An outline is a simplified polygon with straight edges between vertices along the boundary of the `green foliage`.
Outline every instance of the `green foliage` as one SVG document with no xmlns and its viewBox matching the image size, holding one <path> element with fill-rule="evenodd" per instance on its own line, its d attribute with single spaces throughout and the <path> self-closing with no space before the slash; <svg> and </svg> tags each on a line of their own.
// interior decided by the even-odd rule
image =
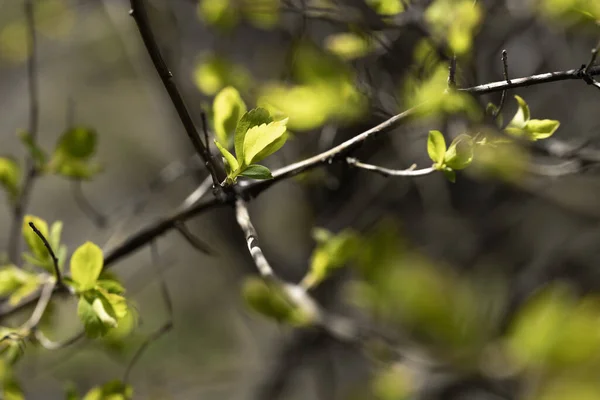
<svg viewBox="0 0 600 400">
<path fill-rule="evenodd" d="M 256 164 L 281 148 L 287 139 L 288 135 L 286 131 L 287 118 L 274 121 L 267 110 L 261 108 L 257 108 L 245 113 L 237 123 L 235 129 L 234 144 L 236 155 L 231 154 L 224 146 L 216 142 L 217 147 L 226 161 L 227 183 L 232 185 L 239 175 L 257 179 L 268 179 L 272 177 L 270 171 L 266 167 Z"/>
<path fill-rule="evenodd" d="M 531 119 L 530 111 L 528 106 L 524 99 L 519 96 L 515 96 L 519 106 L 518 110 L 506 128 L 505 131 L 513 136 L 520 137 L 533 141 L 547 138 L 553 135 L 560 125 L 560 121 L 545 119 L 543 120 Z"/>
<path fill-rule="evenodd" d="M 61 135 L 51 159 L 47 167 L 49 171 L 63 176 L 69 178 L 89 180 L 96 174 L 101 171 L 101 166 L 89 160 L 96 153 L 97 137 L 97 133 L 92 129 L 84 127 L 76 127 L 68 130 Z"/>
<path fill-rule="evenodd" d="M 210 25 L 214 26 L 223 31 L 228 31 L 235 27 L 242 17 L 255 27 L 263 29 L 271 29 L 279 23 L 279 16 L 280 0 L 242 0 L 238 1 L 226 0 L 200 0 L 198 7 L 198 14 L 201 20 Z"/>
<path fill-rule="evenodd" d="M 446 39 L 450 48 L 458 57 L 467 54 L 471 49 L 474 35 L 478 26 L 482 19 L 483 11 L 480 4 L 471 0 L 436 0 L 425 10 L 425 18 L 434 35 Z"/>
<path fill-rule="evenodd" d="M 595 1 L 581 0 L 536 0 L 529 3 L 544 16 L 548 18 L 568 26 L 589 27 L 591 32 L 594 32 L 600 22 L 600 3 Z"/>
<path fill-rule="evenodd" d="M 14 305 L 18 304 L 21 300 L 21 299 L 34 292 L 39 288 L 42 283 L 42 281 L 38 275 L 27 271 L 12 265 L 7 265 L 0 267 L 0 296 L 9 296 L 9 304 Z"/>
<path fill-rule="evenodd" d="M 404 7 L 401 0 L 366 0 L 366 3 L 378 13 L 378 14 L 386 16 L 392 16 L 400 13 L 404 11 Z"/>
<path fill-rule="evenodd" d="M 6 192 L 9 199 L 12 203 L 18 195 L 19 191 L 19 185 L 21 177 L 21 169 L 19 165 L 13 158 L 5 157 L 0 157 L 0 184 Z"/>
<path fill-rule="evenodd" d="M 133 389 L 131 385 L 128 385 L 118 380 L 113 380 L 101 386 L 97 386 L 91 389 L 81 400 L 129 400 L 133 398 Z"/>
<path fill-rule="evenodd" d="M 49 252 L 40 238 L 32 229 L 28 224 L 32 221 L 36 227 L 43 235 L 47 239 L 59 261 L 59 269 L 62 270 L 66 259 L 67 247 L 61 244 L 62 222 L 58 221 L 54 222 L 49 229 L 46 221 L 32 215 L 26 215 L 23 221 L 22 232 L 29 251 L 22 254 L 23 259 L 29 264 L 45 269 L 49 273 L 54 274 L 54 262 Z"/>
<path fill-rule="evenodd" d="M 362 115 L 366 107 L 366 100 L 356 87 L 354 74 L 347 63 L 335 56 L 324 51 L 312 42 L 302 41 L 293 48 L 294 57 L 293 72 L 294 84 L 286 85 L 278 83 L 266 84 L 261 88 L 258 101 L 259 105 L 267 109 L 272 113 L 279 112 L 289 117 L 289 127 L 294 130 L 309 130 L 320 126 L 330 120 L 345 121 L 357 119 Z"/>
<path fill-rule="evenodd" d="M 85 328 L 86 335 L 92 338 L 105 335 L 118 326 L 120 321 L 128 315 L 128 308 L 126 300 L 122 295 L 125 290 L 121 284 L 113 278 L 107 277 L 100 279 L 103 266 L 103 255 L 101 249 L 96 245 L 90 242 L 86 242 L 73 252 L 70 264 L 71 278 L 65 278 L 65 282 L 74 288 L 79 297 L 77 313 Z"/>
<path fill-rule="evenodd" d="M 32 160 L 34 160 L 34 164 L 38 170 L 42 170 L 45 165 L 47 161 L 48 157 L 45 151 L 38 146 L 29 132 L 23 131 L 18 133 L 18 135 L 28 152 Z"/>
<path fill-rule="evenodd" d="M 446 148 L 445 140 L 441 132 L 433 129 L 429 134 L 427 144 L 427 148 L 429 156 L 434 163 L 434 168 L 443 172 L 447 179 L 454 183 L 455 179 L 455 170 L 460 170 L 465 168 L 470 165 L 473 159 L 473 154 L 474 142 L 472 138 L 466 134 L 462 134 L 453 140 L 450 147 Z"/>
<path fill-rule="evenodd" d="M 229 30 L 237 24 L 239 17 L 238 11 L 235 5 L 235 1 L 227 0 L 200 0 L 198 4 L 198 14 L 201 20 L 210 25 L 214 25 L 222 30 Z"/>
<path fill-rule="evenodd" d="M 303 326 L 311 323 L 311 318 L 297 306 L 293 302 L 286 293 L 282 287 L 275 283 L 269 283 L 260 278 L 254 277 L 249 277 L 244 283 L 242 290 L 242 294 L 247 306 L 256 312 L 270 319 L 295 326 Z"/>
<path fill-rule="evenodd" d="M 228 147 L 230 142 L 234 135 L 237 124 L 240 119 L 247 111 L 246 106 L 239 93 L 235 88 L 228 86 L 220 91 L 215 98 L 213 104 L 213 117 L 215 134 L 219 142 Z"/>
<path fill-rule="evenodd" d="M 371 51 L 372 46 L 367 36 L 354 33 L 349 32 L 345 33 L 332 34 L 325 39 L 325 47 L 332 53 L 345 60 L 351 60 L 363 57 Z"/>
<path fill-rule="evenodd" d="M 258 28 L 267 30 L 275 27 L 280 22 L 280 12 L 281 0 L 243 0 L 243 12 L 246 19 L 249 23 Z"/>
<path fill-rule="evenodd" d="M 349 230 L 342 231 L 335 235 L 328 231 L 317 227 L 313 232 L 317 245 L 312 254 L 309 271 L 303 280 L 303 285 L 309 288 L 317 285 L 337 269 L 345 265 L 346 263 L 355 258 L 357 249 L 359 244 L 359 238 L 357 234 Z"/>
<path fill-rule="evenodd" d="M 482 118 L 482 114 L 478 105 L 472 97 L 466 93 L 450 89 L 449 90 L 447 82 L 448 76 L 448 67 L 447 63 L 437 64 L 434 70 L 423 79 L 417 79 L 415 74 L 408 76 L 404 88 L 404 99 L 409 106 L 421 106 L 421 112 L 422 116 L 437 116 L 464 113 L 467 117 L 473 121 L 478 121 Z"/>
<path fill-rule="evenodd" d="M 414 387 L 413 378 L 411 375 L 411 371 L 407 367 L 397 364 L 390 367 L 378 373 L 372 383 L 372 391 L 377 400 L 408 400 L 412 398 Z"/>
<path fill-rule="evenodd" d="M 237 88 L 243 92 L 248 89 L 252 81 L 252 77 L 249 71 L 242 66 L 233 63 L 227 59 L 221 56 L 213 54 L 209 54 L 200 58 L 195 67 L 193 74 L 194 82 L 201 92 L 207 95 L 213 95 L 225 87 L 230 86 Z"/>
<path fill-rule="evenodd" d="M 6 400 L 24 400 L 25 398 L 24 394 L 12 368 L 13 362 L 8 361 L 4 356 L 0 363 L 0 380 L 2 383 L 2 398 Z M 20 349 L 16 349 L 17 354 L 21 352 Z"/>
</svg>

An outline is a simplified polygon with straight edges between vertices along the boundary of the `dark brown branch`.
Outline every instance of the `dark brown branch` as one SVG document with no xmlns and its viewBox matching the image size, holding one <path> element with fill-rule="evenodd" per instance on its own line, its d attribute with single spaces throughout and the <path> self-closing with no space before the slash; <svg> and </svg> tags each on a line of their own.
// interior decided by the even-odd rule
<svg viewBox="0 0 600 400">
<path fill-rule="evenodd" d="M 224 173 L 216 166 L 211 157 L 208 148 L 203 144 L 199 133 L 186 106 L 182 96 L 173 79 L 173 75 L 166 64 L 161 54 L 160 50 L 153 33 L 143 0 L 130 0 L 131 9 L 130 13 L 133 17 L 135 21 L 145 46 L 156 70 L 170 98 L 185 129 L 186 133 L 194 148 L 205 164 L 213 179 L 213 183 L 216 187 L 220 187 L 220 182 L 225 179 Z"/>
<path fill-rule="evenodd" d="M 36 142 L 39 128 L 39 94 L 38 81 L 37 52 L 37 42 L 35 28 L 35 20 L 33 0 L 26 0 L 24 4 L 25 8 L 26 24 L 27 31 L 29 56 L 27 60 L 27 76 L 29 96 L 29 120 L 28 133 L 34 143 Z M 37 168 L 34 160 L 29 154 L 26 159 L 26 173 L 21 186 L 18 197 L 15 201 L 12 216 L 11 227 L 9 232 L 8 245 L 8 256 L 10 261 L 16 264 L 20 253 L 21 241 L 21 237 L 20 232 L 22 221 L 29 203 L 30 193 L 35 179 L 37 175 Z"/>
<path fill-rule="evenodd" d="M 502 50 L 503 75 L 505 80 L 509 85 L 511 82 L 508 75 L 508 69 L 507 50 Z M 494 120 L 497 119 L 501 112 L 504 106 L 507 93 L 508 90 L 503 90 L 501 95 L 501 99 L 498 107 L 494 113 L 493 116 Z"/>
<path fill-rule="evenodd" d="M 82 184 L 81 180 L 75 180 L 71 182 L 71 186 L 73 197 L 77 205 L 80 209 L 97 227 L 102 228 L 106 227 L 108 218 L 96 209 L 90 202 L 85 195 L 83 191 Z"/>
</svg>

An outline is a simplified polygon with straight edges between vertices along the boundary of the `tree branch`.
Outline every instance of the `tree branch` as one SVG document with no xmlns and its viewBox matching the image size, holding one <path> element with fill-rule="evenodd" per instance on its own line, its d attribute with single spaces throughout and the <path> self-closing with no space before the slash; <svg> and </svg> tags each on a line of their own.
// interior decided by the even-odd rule
<svg viewBox="0 0 600 400">
<path fill-rule="evenodd" d="M 410 168 L 403 170 L 395 170 L 381 167 L 360 162 L 355 158 L 347 158 L 346 160 L 347 164 L 357 168 L 363 169 L 377 173 L 386 177 L 395 176 L 422 176 L 430 174 L 436 171 L 433 167 L 426 168 L 418 170 L 415 169 L 416 165 L 414 165 Z"/>
<path fill-rule="evenodd" d="M 194 123 L 182 97 L 173 79 L 173 75 L 166 64 L 161 54 L 160 50 L 153 33 L 143 0 L 130 0 L 131 9 L 130 14 L 134 19 L 148 53 L 159 76 L 170 98 L 185 129 L 187 135 L 194 148 L 205 164 L 213 179 L 213 183 L 216 188 L 220 187 L 220 182 L 225 179 L 224 173 L 218 168 L 211 155 L 208 147 L 203 144 L 199 133 Z"/>
<path fill-rule="evenodd" d="M 34 143 L 36 142 L 39 128 L 39 98 L 37 58 L 37 42 L 35 28 L 35 20 L 33 0 L 26 0 L 24 4 L 25 10 L 29 56 L 27 60 L 27 76 L 29 95 L 29 120 L 28 133 Z M 11 262 L 17 264 L 18 257 L 20 253 L 21 241 L 21 237 L 20 232 L 22 221 L 29 203 L 30 193 L 37 173 L 35 161 L 29 154 L 26 159 L 26 173 L 21 186 L 21 189 L 14 205 L 10 231 L 8 239 L 8 257 Z"/>
</svg>

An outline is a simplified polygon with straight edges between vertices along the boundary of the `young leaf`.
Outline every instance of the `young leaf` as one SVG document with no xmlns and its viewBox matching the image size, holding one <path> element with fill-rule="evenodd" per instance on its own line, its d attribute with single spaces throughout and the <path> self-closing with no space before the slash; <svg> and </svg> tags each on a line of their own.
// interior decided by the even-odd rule
<svg viewBox="0 0 600 400">
<path fill-rule="evenodd" d="M 559 128 L 560 122 L 556 120 L 551 120 L 547 119 L 541 120 L 533 119 L 526 122 L 525 129 L 530 139 L 535 141 L 536 140 L 545 139 L 553 135 L 555 131 Z"/>
<path fill-rule="evenodd" d="M 215 141 L 215 144 L 227 162 L 228 175 L 229 175 L 233 172 L 239 169 L 239 165 L 238 162 L 234 156 L 224 147 L 217 141 Z"/>
<path fill-rule="evenodd" d="M 98 316 L 92 304 L 95 299 L 93 298 L 88 299 L 86 296 L 80 296 L 78 304 L 77 314 L 84 326 L 87 337 L 93 338 L 105 335 L 110 330 L 110 326 L 105 325 Z"/>
<path fill-rule="evenodd" d="M 243 164 L 244 156 L 244 147 L 245 137 L 248 130 L 253 127 L 272 122 L 273 120 L 268 111 L 263 108 L 258 108 L 251 110 L 244 114 L 238 123 L 236 128 L 234 140 L 235 144 L 235 152 L 237 159 L 240 164 Z"/>
<path fill-rule="evenodd" d="M 461 134 L 454 140 L 446 152 L 444 158 L 444 164 L 454 170 L 460 170 L 465 168 L 472 163 L 473 155 L 473 139 L 469 136 L 465 134 Z"/>
<path fill-rule="evenodd" d="M 256 312 L 279 322 L 285 322 L 294 325 L 303 325 L 308 323 L 307 317 L 299 310 L 285 294 L 282 289 L 273 284 L 269 284 L 259 278 L 253 277 L 247 279 L 244 283 L 242 290 L 243 296 L 248 306 Z"/>
<path fill-rule="evenodd" d="M 220 91 L 215 98 L 213 104 L 214 124 L 214 128 L 218 141 L 226 147 L 230 144 L 230 141 L 234 134 L 239 120 L 245 114 L 247 110 L 246 106 L 239 93 L 234 87 L 228 86 Z"/>
<path fill-rule="evenodd" d="M 92 307 L 97 316 L 102 323 L 112 328 L 117 327 L 117 320 L 113 310 L 111 310 L 110 303 L 101 297 L 96 297 L 92 303 Z"/>
<path fill-rule="evenodd" d="M 381 15 L 390 16 L 398 14 L 404 11 L 404 7 L 401 0 L 366 0 L 367 5 L 368 5 L 376 12 Z"/>
<path fill-rule="evenodd" d="M 313 287 L 325 279 L 336 269 L 342 266 L 354 257 L 358 244 L 358 238 L 352 231 L 343 231 L 335 235 L 328 232 L 326 233 L 322 230 L 315 232 L 319 237 L 318 244 L 312 255 L 310 269 L 303 282 L 310 287 Z"/>
<path fill-rule="evenodd" d="M 286 130 L 286 125 L 288 120 L 287 118 L 282 120 L 256 126 L 249 129 L 245 135 L 243 147 L 243 159 L 245 165 L 249 165 L 259 161 L 256 156 L 267 147 L 272 144 L 284 134 Z"/>
<path fill-rule="evenodd" d="M 339 33 L 328 36 L 325 41 L 325 46 L 331 53 L 335 54 L 341 58 L 347 60 L 351 60 L 365 56 L 372 48 L 371 44 L 366 37 L 358 34 L 348 32 L 346 33 Z"/>
<path fill-rule="evenodd" d="M 48 258 L 48 251 L 42 241 L 29 225 L 31 221 L 44 237 L 48 238 L 48 226 L 46 221 L 32 215 L 26 215 L 23 221 L 22 232 L 27 245 L 32 253 L 38 260 L 43 261 Z"/>
<path fill-rule="evenodd" d="M 260 152 L 254 157 L 254 163 L 259 162 L 277 151 L 284 145 L 290 136 L 287 130 L 283 135 L 267 146 Z"/>
<path fill-rule="evenodd" d="M 22 299 L 28 296 L 36 291 L 40 287 L 41 283 L 37 275 L 32 275 L 28 276 L 26 281 L 15 291 L 12 294 L 9 298 L 9 304 L 13 305 L 13 306 L 21 302 Z"/>
<path fill-rule="evenodd" d="M 24 144 L 33 160 L 35 161 L 37 167 L 40 168 L 44 166 L 46 162 L 48 157 L 44 150 L 39 147 L 34 141 L 30 133 L 25 131 L 21 131 L 18 135 L 22 143 Z"/>
<path fill-rule="evenodd" d="M 71 275 L 73 279 L 79 286 L 82 291 L 88 290 L 93 288 L 102 270 L 103 264 L 103 252 L 95 243 L 87 242 L 76 249 L 71 258 L 70 265 Z"/>
<path fill-rule="evenodd" d="M 524 128 L 526 123 L 530 120 L 530 111 L 528 106 L 524 99 L 517 95 L 514 96 L 518 103 L 519 108 L 513 118 L 508 125 L 508 127 L 515 128 Z"/>
<path fill-rule="evenodd" d="M 272 178 L 271 172 L 267 167 L 260 165 L 256 164 L 252 164 L 243 170 L 240 175 L 251 178 L 258 179 L 268 179 Z"/>
<path fill-rule="evenodd" d="M 7 265 L 0 268 L 0 296 L 6 296 L 12 293 L 33 277 L 37 279 L 36 276 L 24 270 L 13 265 Z"/>
<path fill-rule="evenodd" d="M 64 224 L 60 221 L 55 221 L 50 227 L 49 236 L 47 239 L 52 249 L 56 252 L 60 247 L 60 241 L 63 225 Z"/>
<path fill-rule="evenodd" d="M 428 154 L 432 161 L 437 164 L 442 164 L 446 150 L 446 145 L 445 140 L 441 132 L 437 130 L 431 130 L 428 135 L 427 148 Z"/>
<path fill-rule="evenodd" d="M 117 294 L 119 295 L 125 293 L 125 288 L 118 281 L 111 279 L 101 279 L 97 281 L 97 287 L 98 287 L 106 291 L 107 293 L 112 294 Z"/>
<path fill-rule="evenodd" d="M 21 174 L 21 169 L 18 163 L 13 159 L 4 157 L 0 157 L 0 185 L 2 185 L 8 194 L 11 201 L 15 199 L 19 191 L 19 185 Z"/>
<path fill-rule="evenodd" d="M 447 168 L 445 169 L 442 170 L 442 171 L 444 175 L 450 182 L 455 183 L 456 179 L 456 174 L 454 170 Z"/>
<path fill-rule="evenodd" d="M 56 152 L 61 152 L 73 158 L 80 159 L 86 159 L 93 155 L 96 149 L 97 137 L 97 133 L 92 129 L 84 127 L 77 127 L 68 130 L 62 135 L 57 145 Z"/>
</svg>

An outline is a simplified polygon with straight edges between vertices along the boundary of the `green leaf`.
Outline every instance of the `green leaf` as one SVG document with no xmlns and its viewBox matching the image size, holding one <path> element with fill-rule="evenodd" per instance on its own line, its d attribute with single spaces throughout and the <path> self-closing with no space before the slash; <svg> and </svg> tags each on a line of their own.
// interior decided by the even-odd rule
<svg viewBox="0 0 600 400">
<path fill-rule="evenodd" d="M 444 175 L 450 182 L 455 183 L 456 179 L 456 175 L 455 171 L 451 169 L 446 168 L 442 170 L 442 171 Z"/>
<path fill-rule="evenodd" d="M 216 26 L 224 30 L 228 30 L 234 27 L 239 19 L 235 4 L 234 4 L 229 0 L 201 0 L 198 5 L 198 14 L 200 18 L 208 24 Z"/>
<path fill-rule="evenodd" d="M 14 159 L 5 157 L 0 157 L 0 183 L 6 191 L 8 195 L 10 200 L 13 201 L 17 196 L 19 192 L 19 185 L 21 177 L 21 169 L 18 163 Z"/>
<path fill-rule="evenodd" d="M 21 141 L 25 146 L 29 153 L 29 154 L 35 162 L 37 168 L 42 168 L 46 164 L 48 156 L 45 151 L 38 146 L 33 139 L 30 133 L 25 131 L 20 131 L 18 135 Z"/>
<path fill-rule="evenodd" d="M 240 172 L 240 175 L 251 178 L 256 179 L 271 179 L 272 177 L 271 171 L 267 167 L 260 165 L 256 164 L 252 164 Z"/>
<path fill-rule="evenodd" d="M 60 241 L 62 232 L 63 224 L 61 221 L 55 221 L 50 227 L 49 235 L 47 239 L 52 249 L 56 252 L 60 247 Z"/>
<path fill-rule="evenodd" d="M 251 24 L 261 29 L 271 29 L 276 26 L 279 21 L 279 9 L 281 5 L 281 0 L 244 0 L 244 16 Z"/>
<path fill-rule="evenodd" d="M 254 162 L 259 162 L 269 156 L 273 154 L 281 148 L 287 141 L 290 137 L 290 134 L 287 130 L 283 135 L 267 146 L 254 157 Z"/>
<path fill-rule="evenodd" d="M 76 127 L 68 130 L 64 133 L 59 140 L 56 150 L 56 152 L 61 152 L 72 158 L 83 160 L 87 159 L 95 153 L 97 141 L 97 134 L 95 130 L 85 127 Z"/>
<path fill-rule="evenodd" d="M 401 0 L 366 0 L 366 3 L 376 12 L 381 15 L 390 16 L 398 14 L 404 11 L 404 7 Z"/>
<path fill-rule="evenodd" d="M 102 386 L 98 386 L 93 388 L 86 394 L 82 400 L 130 400 L 133 396 L 133 389 L 130 385 L 126 385 L 122 382 L 118 380 L 114 380 L 109 382 Z"/>
<path fill-rule="evenodd" d="M 526 123 L 530 120 L 530 111 L 528 106 L 524 99 L 517 95 L 514 96 L 518 103 L 518 109 L 516 113 L 513 118 L 508 125 L 508 127 L 515 128 L 525 128 Z"/>
<path fill-rule="evenodd" d="M 441 132 L 437 130 L 431 130 L 428 135 L 427 148 L 428 154 L 432 161 L 440 166 L 443 162 L 446 149 L 446 145 L 445 140 Z"/>
<path fill-rule="evenodd" d="M 244 148 L 245 138 L 248 130 L 256 126 L 271 123 L 273 120 L 268 111 L 263 108 L 255 108 L 244 114 L 238 123 L 236 128 L 234 140 L 235 144 L 235 153 L 239 164 L 244 164 Z"/>
<path fill-rule="evenodd" d="M 245 280 L 242 290 L 243 296 L 248 306 L 256 312 L 279 322 L 285 322 L 296 326 L 305 325 L 310 322 L 309 318 L 300 310 L 295 306 L 291 300 L 287 297 L 282 288 L 274 284 L 266 283 L 262 278 L 252 277 Z"/>
<path fill-rule="evenodd" d="M 444 156 L 444 164 L 448 167 L 454 170 L 460 170 L 465 168 L 470 165 L 473 159 L 473 145 L 474 147 L 473 139 L 469 136 L 465 134 L 461 134 L 453 141 Z"/>
<path fill-rule="evenodd" d="M 110 279 L 101 279 L 96 282 L 98 287 L 104 290 L 108 293 L 117 294 L 121 294 L 125 293 L 125 289 L 120 282 Z"/>
<path fill-rule="evenodd" d="M 23 285 L 23 284 L 28 278 L 30 274 L 27 272 L 13 265 L 9 265 L 0 267 L 0 296 L 5 296 L 9 295 Z"/>
<path fill-rule="evenodd" d="M 311 257 L 311 262 L 309 272 L 304 279 L 304 284 L 308 287 L 313 287 L 325 279 L 336 269 L 344 265 L 355 256 L 359 243 L 357 235 L 354 232 L 346 230 L 334 235 L 330 233 L 326 234 L 324 230 L 320 229 L 315 233 L 319 239 L 318 244 Z"/>
<path fill-rule="evenodd" d="M 351 60 L 365 56 L 372 48 L 371 44 L 365 36 L 350 32 L 346 33 L 339 33 L 328 36 L 325 40 L 325 47 L 332 53 L 345 60 Z"/>
<path fill-rule="evenodd" d="M 82 295 L 79 299 L 77 313 L 84 326 L 87 337 L 93 338 L 103 336 L 114 326 L 116 326 L 116 319 L 109 314 L 106 309 L 104 304 L 101 299 L 95 296 L 87 295 Z M 103 321 L 96 311 L 98 309 L 101 313 L 103 318 L 110 322 L 108 324 Z"/>
<path fill-rule="evenodd" d="M 32 215 L 26 215 L 23 220 L 22 233 L 27 245 L 31 252 L 38 260 L 43 261 L 49 258 L 48 251 L 42 241 L 29 225 L 31 221 L 44 237 L 48 239 L 48 226 L 46 221 Z"/>
<path fill-rule="evenodd" d="M 25 298 L 31 294 L 38 290 L 41 285 L 41 283 L 37 275 L 30 275 L 24 283 L 15 291 L 12 294 L 9 298 L 9 304 L 14 305 L 12 306 L 19 304 L 23 298 Z"/>
<path fill-rule="evenodd" d="M 225 159 L 226 160 L 226 164 L 228 175 L 232 175 L 231 174 L 239 169 L 239 165 L 238 162 L 234 156 L 224 147 L 217 141 L 215 141 L 215 144 Z"/>
<path fill-rule="evenodd" d="M 261 161 L 257 156 L 270 145 L 277 141 L 286 131 L 287 117 L 285 119 L 269 123 L 251 127 L 246 133 L 243 146 L 244 164 L 249 165 Z"/>
<path fill-rule="evenodd" d="M 73 279 L 79 286 L 82 291 L 88 290 L 93 288 L 102 270 L 103 264 L 103 254 L 101 249 L 93 243 L 88 241 L 75 250 L 71 258 L 70 267 L 71 275 Z"/>
<path fill-rule="evenodd" d="M 218 141 L 226 147 L 230 144 L 231 138 L 234 136 L 236 127 L 241 117 L 245 114 L 247 110 L 246 106 L 239 93 L 234 87 L 228 86 L 220 91 L 214 99 L 213 106 L 214 129 Z"/>
<path fill-rule="evenodd" d="M 532 119 L 527 122 L 525 126 L 525 130 L 526 130 L 530 139 L 535 141 L 536 140 L 545 139 L 553 135 L 555 131 L 559 128 L 560 122 L 556 120 L 552 120 L 546 119 L 542 120 Z"/>
</svg>

